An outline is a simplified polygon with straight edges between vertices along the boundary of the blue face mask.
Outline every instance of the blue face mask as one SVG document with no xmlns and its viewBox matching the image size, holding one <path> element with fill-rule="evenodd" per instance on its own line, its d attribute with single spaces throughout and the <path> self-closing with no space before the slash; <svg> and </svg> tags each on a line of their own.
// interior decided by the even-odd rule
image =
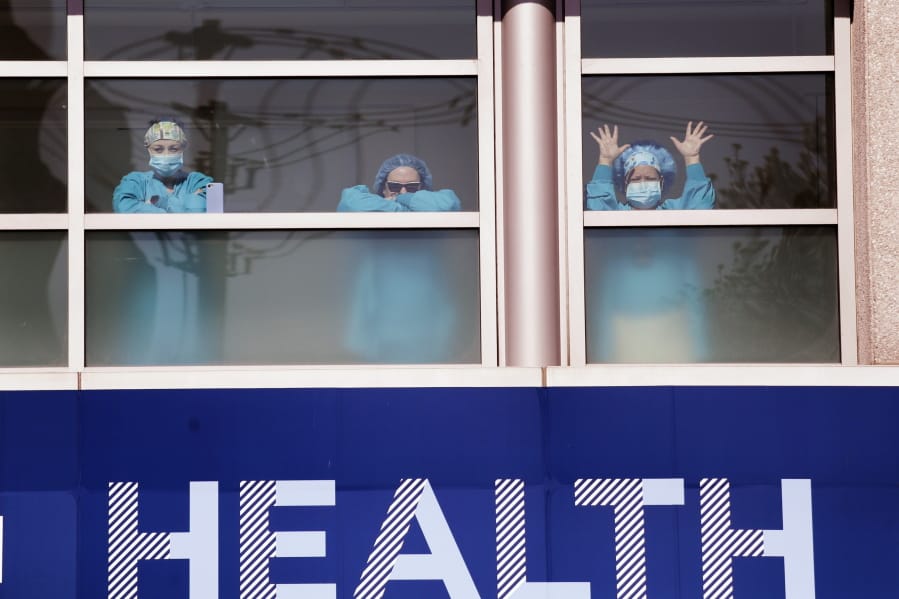
<svg viewBox="0 0 899 599">
<path fill-rule="evenodd" d="M 169 155 L 155 155 L 150 157 L 149 166 L 161 177 L 171 177 L 181 169 L 183 165 L 183 154 L 179 154 Z"/>
<path fill-rule="evenodd" d="M 635 209 L 654 209 L 661 201 L 661 182 L 657 180 L 655 181 L 641 181 L 628 184 L 626 191 L 626 198 L 629 205 Z"/>
</svg>

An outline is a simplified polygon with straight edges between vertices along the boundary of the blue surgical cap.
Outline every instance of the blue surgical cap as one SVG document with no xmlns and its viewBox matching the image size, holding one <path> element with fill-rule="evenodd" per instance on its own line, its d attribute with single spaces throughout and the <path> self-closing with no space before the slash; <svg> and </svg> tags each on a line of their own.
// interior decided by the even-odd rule
<svg viewBox="0 0 899 599">
<path fill-rule="evenodd" d="M 677 168 L 674 159 L 668 150 L 652 141 L 639 141 L 634 143 L 620 155 L 613 164 L 613 175 L 615 183 L 619 190 L 624 191 L 626 187 L 626 181 L 630 173 L 636 166 L 645 165 L 651 166 L 659 172 L 663 180 L 662 193 L 664 194 L 673 184 L 677 174 Z"/>
<path fill-rule="evenodd" d="M 376 194 L 382 195 L 388 175 L 397 168 L 405 166 L 413 168 L 418 172 L 422 185 L 422 189 L 429 190 L 432 188 L 432 176 L 425 162 L 419 158 L 408 154 L 399 154 L 389 158 L 383 162 L 376 175 L 373 188 Z"/>
</svg>

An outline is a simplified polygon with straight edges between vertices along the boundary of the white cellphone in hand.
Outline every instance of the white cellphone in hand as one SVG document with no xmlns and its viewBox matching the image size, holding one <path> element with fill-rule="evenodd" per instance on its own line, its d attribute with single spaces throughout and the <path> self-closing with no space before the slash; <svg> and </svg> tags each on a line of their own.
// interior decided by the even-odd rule
<svg viewBox="0 0 899 599">
<path fill-rule="evenodd" d="M 223 183 L 217 182 L 207 183 L 206 190 L 206 213 L 223 213 L 224 209 L 223 202 Z"/>
</svg>

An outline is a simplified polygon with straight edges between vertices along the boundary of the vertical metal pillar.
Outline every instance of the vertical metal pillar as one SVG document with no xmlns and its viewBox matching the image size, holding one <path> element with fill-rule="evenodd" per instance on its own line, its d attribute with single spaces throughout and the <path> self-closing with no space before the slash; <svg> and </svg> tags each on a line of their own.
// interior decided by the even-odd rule
<svg viewBox="0 0 899 599">
<path fill-rule="evenodd" d="M 505 355 L 507 366 L 538 367 L 560 364 L 558 199 L 555 13 L 553 0 L 502 0 L 502 90 L 503 186 L 505 317 Z"/>
</svg>

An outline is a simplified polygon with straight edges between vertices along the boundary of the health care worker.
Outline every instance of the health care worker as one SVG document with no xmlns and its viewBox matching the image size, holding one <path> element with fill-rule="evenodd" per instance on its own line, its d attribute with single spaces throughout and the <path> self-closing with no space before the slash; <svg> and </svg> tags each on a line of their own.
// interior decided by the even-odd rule
<svg viewBox="0 0 899 599">
<path fill-rule="evenodd" d="M 701 121 L 695 127 L 689 121 L 683 141 L 670 136 L 671 141 L 684 160 L 686 168 L 686 178 L 683 195 L 678 198 L 662 199 L 673 185 L 677 170 L 674 160 L 666 149 L 651 141 L 618 146 L 618 126 L 611 130 L 605 124 L 591 135 L 598 145 L 599 159 L 591 181 L 587 186 L 586 206 L 588 210 L 643 210 L 662 209 L 685 210 L 714 208 L 716 199 L 715 191 L 700 162 L 700 149 L 713 135 L 704 136 L 708 127 Z M 616 187 L 625 194 L 625 201 L 621 202 L 616 195 Z"/>
<path fill-rule="evenodd" d="M 374 181 L 373 192 L 364 184 L 344 189 L 337 208 L 337 212 L 366 212 L 370 211 L 389 212 L 412 211 L 460 211 L 460 200 L 451 189 L 432 190 L 432 175 L 425 162 L 419 158 L 406 154 L 398 154 L 384 161 L 377 173 Z"/>
<path fill-rule="evenodd" d="M 201 172 L 187 172 L 183 171 L 184 157 L 183 153 L 188 144 L 184 129 L 180 122 L 173 119 L 152 120 L 143 139 L 149 155 L 150 171 L 134 171 L 124 176 L 113 192 L 113 208 L 115 212 L 140 213 L 206 212 L 206 185 L 214 180 Z"/>
<path fill-rule="evenodd" d="M 593 363 L 668 363 L 705 362 L 711 359 L 708 318 L 703 295 L 706 278 L 699 268 L 701 247 L 692 230 L 664 227 L 605 229 L 602 235 L 591 236 L 587 241 L 587 360 Z M 599 147 L 599 161 L 592 180 L 587 186 L 587 209 L 594 210 L 710 209 L 715 207 L 715 191 L 700 162 L 700 147 L 713 136 L 704 136 L 707 128 L 701 121 L 695 128 L 690 121 L 683 140 L 670 139 L 685 161 L 687 174 L 682 197 L 663 200 L 663 196 L 671 187 L 676 176 L 675 160 L 667 150 L 652 141 L 618 146 L 618 126 L 611 130 L 605 125 L 592 135 Z M 625 193 L 624 203 L 616 198 L 616 187 Z"/>
<path fill-rule="evenodd" d="M 347 349 L 358 360 L 368 363 L 451 363 L 458 354 L 459 338 L 457 310 L 452 281 L 447 280 L 442 238 L 429 231 L 409 231 L 396 236 L 390 231 L 361 241 L 356 251 L 357 256 L 344 341 Z M 459 211 L 461 202 L 451 189 L 432 190 L 432 175 L 424 161 L 412 155 L 400 154 L 386 159 L 376 174 L 372 192 L 365 184 L 343 189 L 337 210 L 343 212 Z"/>
</svg>

